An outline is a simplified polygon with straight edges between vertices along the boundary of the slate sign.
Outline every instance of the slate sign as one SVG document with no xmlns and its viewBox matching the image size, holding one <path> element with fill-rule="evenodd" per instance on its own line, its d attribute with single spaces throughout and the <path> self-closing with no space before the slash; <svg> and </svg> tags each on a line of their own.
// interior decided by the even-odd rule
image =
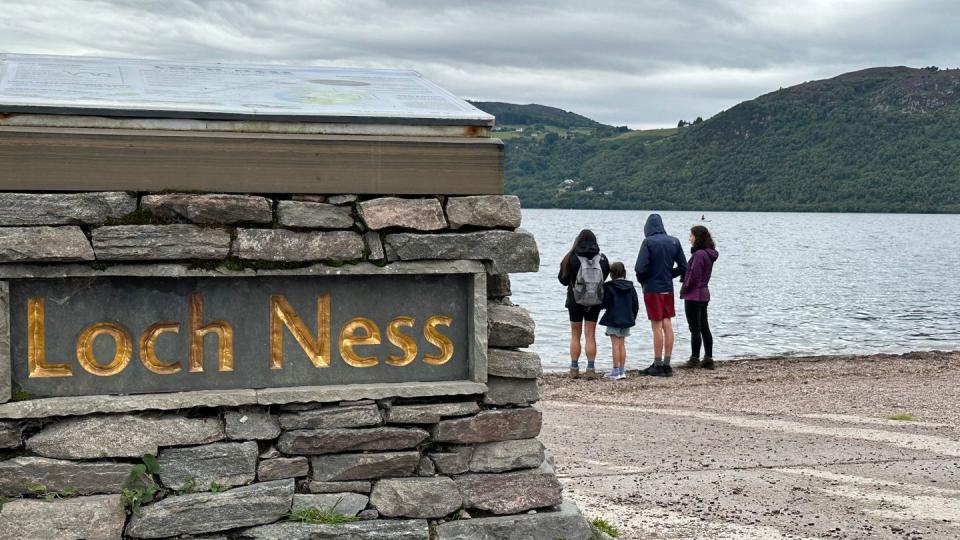
<svg viewBox="0 0 960 540">
<path fill-rule="evenodd" d="M 216 389 L 260 388 L 364 383 L 469 380 L 472 325 L 472 274 L 445 274 L 441 275 L 310 276 L 235 278 L 158 278 L 108 277 L 10 281 L 10 317 L 13 383 L 34 397 L 153 393 Z"/>
</svg>

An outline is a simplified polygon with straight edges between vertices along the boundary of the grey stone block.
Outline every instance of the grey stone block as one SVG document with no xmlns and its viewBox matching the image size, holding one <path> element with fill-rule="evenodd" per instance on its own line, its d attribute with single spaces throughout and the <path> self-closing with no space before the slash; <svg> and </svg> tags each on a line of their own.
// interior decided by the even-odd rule
<svg viewBox="0 0 960 540">
<path fill-rule="evenodd" d="M 320 481 L 337 481 L 364 480 L 388 477 L 408 476 L 413 475 L 421 457 L 417 451 L 398 452 L 330 455 L 311 458 L 313 480 Z"/>
<path fill-rule="evenodd" d="M 374 404 L 365 406 L 349 407 L 330 407 L 280 415 L 279 420 L 283 430 L 345 428 L 375 426 L 381 424 L 382 420 L 378 407 Z"/>
<path fill-rule="evenodd" d="M 135 538 L 161 538 L 187 534 L 201 534 L 275 522 L 290 512 L 295 488 L 293 479 L 270 482 L 259 483 L 218 493 L 200 493 L 168 497 L 156 503 L 142 507 L 140 515 L 133 515 L 126 528 L 126 535 Z"/>
<path fill-rule="evenodd" d="M 368 256 L 368 260 L 377 262 L 384 261 L 386 257 L 382 241 L 379 233 L 375 231 L 369 231 L 364 234 L 364 240 L 367 247 Z"/>
<path fill-rule="evenodd" d="M 535 272 L 539 270 L 540 260 L 535 239 L 529 232 L 519 229 L 515 231 L 494 230 L 465 233 L 433 234 L 398 233 L 385 235 L 384 243 L 389 260 L 399 260 L 404 261 L 437 259 L 442 260 L 464 259 L 490 261 L 490 273 L 498 274 L 524 272 Z"/>
<path fill-rule="evenodd" d="M 261 482 L 289 478 L 303 477 L 309 475 L 309 462 L 307 458 L 302 456 L 285 458 L 280 457 L 262 460 L 257 467 L 257 480 Z"/>
<path fill-rule="evenodd" d="M 389 197 L 384 197 L 358 203 L 357 207 L 361 218 L 369 229 L 376 230 L 395 227 L 427 231 L 443 229 L 448 226 L 439 202 L 436 198 L 412 199 L 405 199 Z"/>
<path fill-rule="evenodd" d="M 316 202 L 280 201 L 278 204 L 278 220 L 280 225 L 287 227 L 340 229 L 350 229 L 354 224 L 351 208 Z"/>
<path fill-rule="evenodd" d="M 512 294 L 511 285 L 509 274 L 491 274 L 487 276 L 487 296 L 490 298 L 501 298 L 509 296 Z"/>
<path fill-rule="evenodd" d="M 540 357 L 536 353 L 530 352 L 489 348 L 487 358 L 488 374 L 501 377 L 523 378 L 534 379 L 542 376 L 542 367 Z"/>
<path fill-rule="evenodd" d="M 0 405 L 12 398 L 12 369 L 10 333 L 10 311 L 9 282 L 0 281 Z M 19 446 L 20 432 L 16 432 L 17 443 L 12 446 L 4 446 L 11 444 L 13 431 L 8 425 L 0 420 L 0 448 Z"/>
<path fill-rule="evenodd" d="M 94 230 L 92 236 L 94 249 L 98 260 L 134 261 L 157 260 L 222 259 L 228 255 L 230 246 L 230 235 L 226 230 L 183 224 L 172 225 L 130 225 L 101 227 Z"/>
<path fill-rule="evenodd" d="M 484 403 L 497 406 L 512 405 L 525 405 L 537 402 L 540 398 L 537 379 L 523 379 L 488 376 L 488 391 L 484 397 Z"/>
<path fill-rule="evenodd" d="M 204 444 L 221 440 L 224 436 L 223 425 L 217 417 L 190 418 L 174 415 L 100 415 L 66 419 L 55 422 L 45 427 L 27 441 L 27 449 L 44 457 L 68 459 L 92 459 L 108 457 L 139 457 L 145 454 L 156 455 L 159 446 L 174 446 Z"/>
<path fill-rule="evenodd" d="M 341 540 L 345 539 L 356 540 L 429 540 L 429 528 L 427 520 L 370 520 L 332 525 L 289 522 L 278 523 L 245 530 L 236 537 L 240 540 Z"/>
<path fill-rule="evenodd" d="M 311 508 L 334 512 L 347 516 L 355 516 L 360 512 L 366 508 L 369 498 L 368 496 L 351 492 L 338 492 L 340 493 L 317 494 L 295 494 L 293 500 L 292 512 Z"/>
<path fill-rule="evenodd" d="M 126 482 L 132 466 L 126 463 L 86 462 L 78 462 L 30 456 L 20 456 L 0 462 L 0 494 L 11 496 L 19 496 L 34 493 L 33 487 L 42 485 L 48 493 L 74 492 L 81 495 L 120 493 Z"/>
<path fill-rule="evenodd" d="M 257 465 L 258 447 L 256 442 L 249 441 L 241 443 L 218 443 L 192 447 L 178 448 L 171 448 L 160 450 L 158 458 L 160 466 L 159 476 L 163 485 L 173 489 L 182 489 L 191 484 L 194 491 L 206 491 L 211 489 L 213 482 L 222 487 L 231 487 L 249 484 L 255 480 Z"/>
<path fill-rule="evenodd" d="M 178 410 L 199 407 L 234 407 L 243 405 L 256 404 L 258 392 L 254 390 L 206 390 L 198 391 L 151 394 L 99 396 L 77 396 L 37 399 L 0 404 L 0 418 L 39 418 L 87 415 L 101 413 L 120 413 L 149 410 Z"/>
<path fill-rule="evenodd" d="M 0 514 L 0 540 L 57 539 L 120 540 L 126 517 L 121 495 L 97 495 L 95 496 L 71 498 L 48 501 L 23 499 L 6 502 Z"/>
<path fill-rule="evenodd" d="M 103 223 L 109 218 L 118 218 L 137 210 L 137 197 L 124 192 L 93 192 L 89 193 L 55 194 L 37 193 L 0 193 L 0 226 L 71 225 L 98 225 Z"/>
<path fill-rule="evenodd" d="M 22 430 L 18 423 L 14 422 L 10 422 L 0 421 L 0 449 L 5 448 L 18 448 L 22 443 Z"/>
<path fill-rule="evenodd" d="M 370 496 L 370 504 L 383 516 L 394 517 L 441 518 L 459 509 L 463 502 L 455 482 L 447 477 L 436 477 L 434 478 L 401 478 L 380 480 L 375 483 Z"/>
<path fill-rule="evenodd" d="M 540 511 L 534 514 L 525 514 L 509 516 L 500 516 L 451 521 L 438 524 L 436 528 L 436 540 L 554 540 L 561 538 L 568 540 L 593 540 L 593 533 L 588 522 L 574 503 L 565 500 L 556 511 Z"/>
<path fill-rule="evenodd" d="M 477 402 L 471 401 L 470 402 L 444 403 L 417 405 L 400 405 L 391 407 L 384 412 L 388 423 L 403 424 L 431 424 L 439 422 L 442 418 L 472 415 L 480 411 Z"/>
<path fill-rule="evenodd" d="M 281 432 L 280 425 L 276 417 L 262 409 L 251 408 L 238 411 L 228 411 L 224 413 L 226 438 L 236 440 L 268 440 L 277 438 Z"/>
<path fill-rule="evenodd" d="M 533 509 L 559 505 L 562 501 L 562 488 L 553 471 L 547 467 L 530 470 L 497 474 L 468 474 L 455 478 L 455 482 L 463 498 L 465 508 L 484 510 L 496 514 L 514 514 Z"/>
<path fill-rule="evenodd" d="M 527 347 L 535 341 L 535 324 L 532 318 L 526 310 L 519 306 L 498 304 L 490 302 L 487 306 L 488 326 L 488 347 Z"/>
<path fill-rule="evenodd" d="M 452 197 L 447 200 L 446 210 L 450 228 L 457 229 L 463 226 L 473 226 L 493 228 L 497 227 L 516 228 L 521 225 L 521 210 L 519 197 L 510 195 L 488 195 L 484 196 Z"/>
<path fill-rule="evenodd" d="M 333 231 L 301 232 L 279 229 L 239 229 L 233 247 L 233 255 L 245 260 L 255 260 L 285 262 L 299 262 L 324 260 L 339 261 L 348 261 L 360 259 L 363 254 L 363 239 L 358 233 L 350 231 Z"/>
<path fill-rule="evenodd" d="M 444 420 L 437 424 L 433 431 L 433 441 L 444 442 L 462 444 L 471 444 L 507 440 L 535 438 L 539 434 L 542 423 L 542 414 L 535 408 L 520 408 L 483 411 L 472 417 L 460 419 Z"/>
<path fill-rule="evenodd" d="M 339 195 L 332 195 L 327 197 L 327 202 L 331 204 L 338 205 L 347 205 L 355 203 L 358 199 L 358 196 L 353 194 L 341 194 Z"/>
<path fill-rule="evenodd" d="M 94 251 L 80 228 L 73 226 L 63 227 L 20 227 L 0 228 L 0 263 L 21 262 L 56 262 L 89 261 L 94 260 Z"/>
<path fill-rule="evenodd" d="M 469 467 L 471 472 L 505 472 L 511 470 L 537 468 L 544 462 L 545 452 L 543 444 L 538 439 L 524 439 L 520 440 L 501 441 L 476 445 L 472 454 Z"/>
<path fill-rule="evenodd" d="M 355 480 L 353 481 L 311 481 L 307 483 L 307 489 L 312 493 L 330 493 L 351 492 L 368 494 L 372 489 L 372 483 L 369 481 Z"/>
<path fill-rule="evenodd" d="M 332 429 L 301 430 L 286 432 L 280 437 L 277 446 L 280 451 L 286 454 L 299 454 L 314 455 L 367 450 L 376 451 L 414 448 L 430 436 L 426 431 L 415 428 L 408 429 L 389 427 L 377 427 L 366 429 L 336 428 Z"/>
<path fill-rule="evenodd" d="M 417 476 L 424 477 L 433 477 L 436 473 L 436 469 L 434 464 L 432 460 L 426 456 L 422 456 L 419 462 L 416 470 Z"/>
<path fill-rule="evenodd" d="M 470 470 L 470 461 L 472 457 L 473 450 L 473 446 L 458 446 L 444 452 L 432 452 L 428 454 L 440 474 L 453 475 L 465 473 Z"/>
<path fill-rule="evenodd" d="M 147 195 L 142 198 L 141 207 L 160 217 L 201 224 L 272 223 L 273 217 L 271 201 L 263 197 L 225 194 L 162 194 L 160 195 Z"/>
</svg>

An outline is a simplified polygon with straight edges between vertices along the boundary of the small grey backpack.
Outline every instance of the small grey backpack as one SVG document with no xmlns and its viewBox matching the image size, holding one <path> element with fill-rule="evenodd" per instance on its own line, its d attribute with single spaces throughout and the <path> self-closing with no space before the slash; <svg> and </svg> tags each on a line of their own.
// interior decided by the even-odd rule
<svg viewBox="0 0 960 540">
<path fill-rule="evenodd" d="M 579 256 L 580 268 L 578 272 L 572 289 L 574 300 L 577 304 L 584 306 L 594 306 L 602 304 L 603 298 L 603 274 L 600 262 L 602 255 L 598 254 L 591 259 Z"/>
</svg>

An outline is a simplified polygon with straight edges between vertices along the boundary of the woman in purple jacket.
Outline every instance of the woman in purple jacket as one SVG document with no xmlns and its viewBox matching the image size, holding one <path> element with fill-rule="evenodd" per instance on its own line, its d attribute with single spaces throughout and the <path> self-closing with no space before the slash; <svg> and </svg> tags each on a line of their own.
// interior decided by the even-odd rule
<svg viewBox="0 0 960 540">
<path fill-rule="evenodd" d="M 713 354 L 713 340 L 708 321 L 707 309 L 710 298 L 708 285 L 711 277 L 713 264 L 719 256 L 710 233 L 706 227 L 698 225 L 691 228 L 689 239 L 692 255 L 689 261 L 687 273 L 682 279 L 680 298 L 684 300 L 685 315 L 691 334 L 692 355 L 684 367 L 693 368 L 714 369 Z M 705 353 L 702 362 L 700 358 L 701 343 Z"/>
</svg>

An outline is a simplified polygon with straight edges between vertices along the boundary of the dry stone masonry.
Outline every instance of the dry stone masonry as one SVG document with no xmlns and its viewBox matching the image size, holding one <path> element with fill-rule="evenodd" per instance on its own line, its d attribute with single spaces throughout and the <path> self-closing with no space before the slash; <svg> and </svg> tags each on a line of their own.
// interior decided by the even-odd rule
<svg viewBox="0 0 960 540">
<path fill-rule="evenodd" d="M 11 378 L 0 366 L 0 399 L 11 393 L 13 400 L 0 406 L 0 540 L 28 538 L 130 539 L 199 537 L 233 539 L 513 539 L 591 539 L 590 527 L 575 505 L 563 501 L 561 487 L 538 438 L 543 418 L 535 406 L 541 359 L 525 349 L 534 342 L 534 324 L 526 310 L 511 303 L 510 272 L 537 271 L 540 261 L 534 237 L 520 228 L 520 205 L 516 197 L 496 195 L 404 198 L 348 195 L 268 195 L 98 192 L 68 194 L 0 193 L 0 278 L 67 275 L 79 268 L 95 272 L 121 268 L 133 275 L 177 277 L 199 268 L 214 275 L 242 275 L 369 263 L 384 267 L 416 261 L 428 272 L 433 261 L 480 261 L 487 270 L 486 294 L 472 300 L 486 307 L 486 392 L 426 395 L 417 383 L 388 391 L 372 387 L 314 390 L 293 388 L 210 391 L 185 394 L 36 399 L 3 388 Z M 340 516 L 344 524 L 305 519 L 314 515 Z M 0 319 L 0 345 L 7 349 L 7 322 Z"/>
</svg>

